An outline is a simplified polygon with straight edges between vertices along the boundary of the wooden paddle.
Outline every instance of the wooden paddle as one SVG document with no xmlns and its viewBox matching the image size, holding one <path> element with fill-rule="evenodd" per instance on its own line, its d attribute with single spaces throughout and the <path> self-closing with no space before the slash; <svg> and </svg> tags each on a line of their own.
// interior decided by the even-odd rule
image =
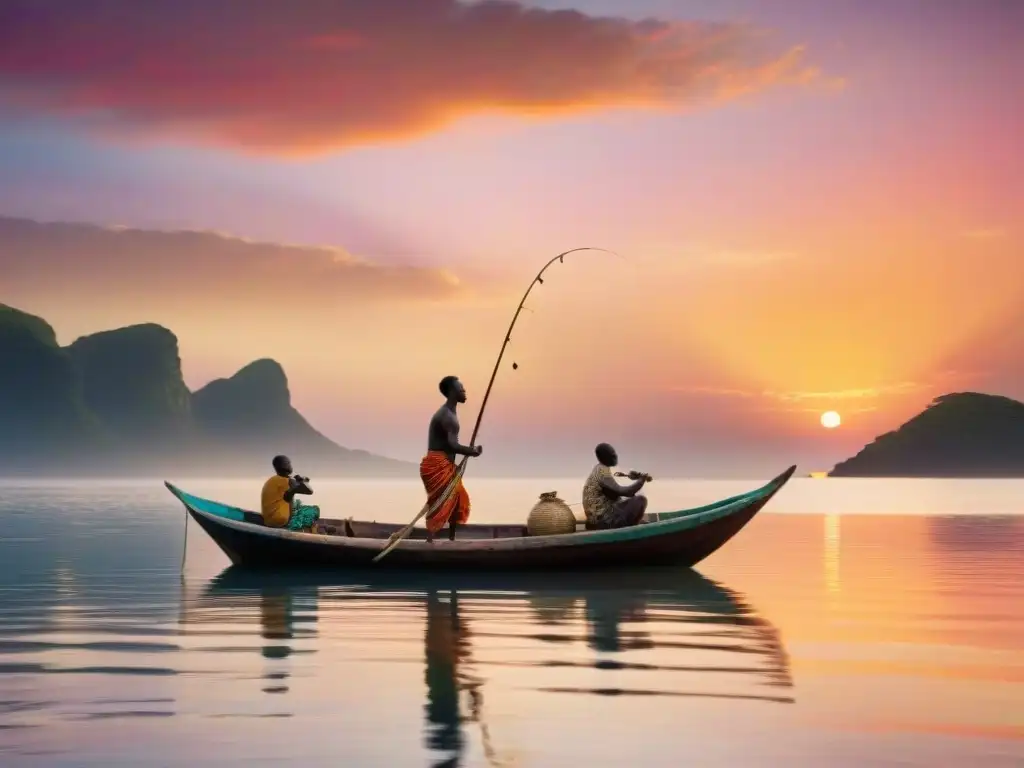
<svg viewBox="0 0 1024 768">
<path fill-rule="evenodd" d="M 408 525 L 391 535 L 385 548 L 373 558 L 372 562 L 376 563 L 389 553 L 393 549 L 412 531 L 418 521 L 425 515 L 433 515 L 445 502 L 457 486 L 465 470 L 465 466 L 469 457 L 467 456 L 460 463 L 453 478 L 445 488 L 438 500 L 432 504 L 428 502 Z"/>
<path fill-rule="evenodd" d="M 593 247 L 581 247 L 568 250 L 550 259 L 538 273 L 528 287 L 517 307 L 507 331 L 489 380 L 472 434 L 469 445 L 474 447 L 484 412 L 506 348 L 511 339 L 511 334 L 527 299 L 534 286 L 543 283 L 542 277 L 546 270 L 557 261 L 564 264 L 564 255 L 582 251 L 597 251 L 619 256 L 615 251 Z M 396 547 L 413 529 L 418 521 L 425 515 L 433 515 L 444 503 L 455 489 L 465 471 L 469 456 L 465 456 L 457 467 L 455 475 L 436 502 L 425 506 L 409 524 L 391 536 L 382 551 L 371 562 L 378 562 Z M 519 366 L 513 362 L 513 370 Z"/>
</svg>

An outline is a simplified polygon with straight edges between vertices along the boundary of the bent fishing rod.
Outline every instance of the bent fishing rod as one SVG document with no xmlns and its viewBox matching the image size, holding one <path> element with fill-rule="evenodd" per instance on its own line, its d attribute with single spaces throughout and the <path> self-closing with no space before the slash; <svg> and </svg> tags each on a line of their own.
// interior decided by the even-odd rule
<svg viewBox="0 0 1024 768">
<path fill-rule="evenodd" d="M 577 247 L 559 254 L 548 261 L 541 269 L 530 283 L 516 309 L 502 343 L 485 392 L 469 443 L 469 447 L 475 447 L 475 443 L 489 398 L 506 349 L 511 339 L 511 334 L 529 296 L 534 287 L 539 284 L 543 285 L 543 275 L 555 262 L 564 263 L 564 257 L 577 252 L 588 251 L 602 252 L 622 258 L 617 252 L 597 247 Z M 459 462 L 454 476 L 445 488 L 438 500 L 432 504 L 428 502 L 408 525 L 390 537 L 386 546 L 378 555 L 373 558 L 373 562 L 378 562 L 397 546 L 413 529 L 416 523 L 426 515 L 432 517 L 447 500 L 458 485 L 471 457 L 467 455 Z"/>
</svg>

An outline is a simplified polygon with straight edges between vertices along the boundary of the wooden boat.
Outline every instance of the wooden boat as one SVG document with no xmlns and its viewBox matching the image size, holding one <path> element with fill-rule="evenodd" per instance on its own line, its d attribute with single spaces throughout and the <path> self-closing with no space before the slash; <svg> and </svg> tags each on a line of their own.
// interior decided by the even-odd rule
<svg viewBox="0 0 1024 768">
<path fill-rule="evenodd" d="M 322 518 L 323 523 L 338 530 L 333 534 L 305 533 L 265 527 L 260 514 L 191 495 L 169 483 L 164 484 L 235 565 L 255 568 L 318 567 L 437 570 L 508 571 L 594 568 L 665 564 L 692 566 L 709 556 L 737 534 L 792 476 L 795 465 L 760 488 L 697 508 L 647 514 L 641 525 L 611 530 L 579 530 L 573 533 L 544 536 L 528 536 L 525 524 L 460 525 L 456 542 L 440 536 L 432 542 L 425 541 L 425 528 L 416 529 L 379 563 L 371 563 L 393 534 L 404 525 Z"/>
</svg>

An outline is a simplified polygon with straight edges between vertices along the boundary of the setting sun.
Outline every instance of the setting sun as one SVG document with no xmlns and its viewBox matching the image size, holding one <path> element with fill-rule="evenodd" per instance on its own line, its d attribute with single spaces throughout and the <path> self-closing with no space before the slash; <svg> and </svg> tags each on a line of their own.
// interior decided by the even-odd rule
<svg viewBox="0 0 1024 768">
<path fill-rule="evenodd" d="M 841 418 L 839 413 L 835 411 L 827 411 L 821 415 L 821 425 L 828 429 L 833 429 L 840 426 L 841 422 Z"/>
</svg>

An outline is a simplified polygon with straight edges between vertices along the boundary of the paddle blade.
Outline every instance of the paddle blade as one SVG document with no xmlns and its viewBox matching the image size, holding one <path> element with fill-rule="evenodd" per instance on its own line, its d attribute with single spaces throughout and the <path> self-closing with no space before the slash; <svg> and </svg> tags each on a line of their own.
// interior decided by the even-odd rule
<svg viewBox="0 0 1024 768">
<path fill-rule="evenodd" d="M 457 469 L 455 475 L 439 498 L 432 504 L 426 504 L 415 518 L 404 528 L 390 537 L 388 543 L 380 553 L 372 559 L 371 563 L 376 563 L 394 549 L 413 529 L 417 521 L 426 515 L 432 515 L 441 507 L 457 486 L 465 470 L 469 457 L 465 457 Z"/>
<path fill-rule="evenodd" d="M 391 551 L 401 542 L 403 537 L 401 537 L 396 534 L 392 536 L 385 548 L 377 555 L 372 559 L 371 563 L 376 563 L 384 557 Z"/>
</svg>

